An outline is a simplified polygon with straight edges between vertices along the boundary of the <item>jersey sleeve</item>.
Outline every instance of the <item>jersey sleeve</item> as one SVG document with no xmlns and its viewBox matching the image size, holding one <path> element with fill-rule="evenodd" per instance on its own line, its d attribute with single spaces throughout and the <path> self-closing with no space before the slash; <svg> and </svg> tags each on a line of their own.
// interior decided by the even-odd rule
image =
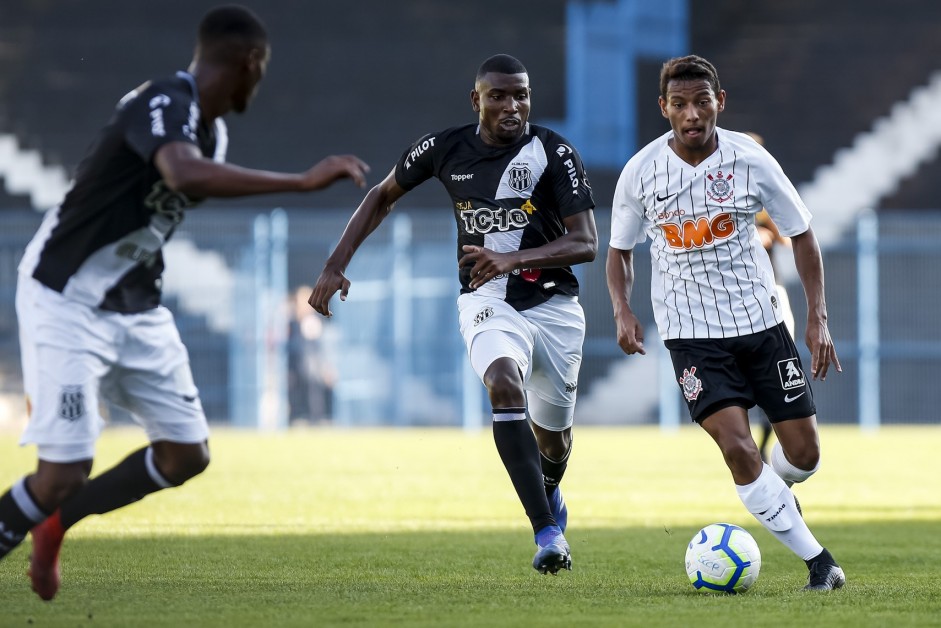
<svg viewBox="0 0 941 628">
<path fill-rule="evenodd" d="M 395 181 L 403 189 L 407 191 L 411 190 L 423 182 L 435 175 L 435 154 L 436 144 L 440 144 L 438 137 L 433 134 L 428 134 L 419 139 L 406 150 L 399 159 L 395 168 Z"/>
<path fill-rule="evenodd" d="M 578 152 L 561 137 L 555 136 L 554 141 L 550 141 L 547 147 L 547 157 L 552 175 L 552 182 L 561 217 L 564 218 L 594 208 L 592 192 L 585 168 Z"/>
<path fill-rule="evenodd" d="M 785 174 L 777 161 L 764 149 L 760 149 L 764 158 L 760 161 L 762 169 L 761 175 L 758 179 L 758 185 L 762 203 L 776 226 L 781 236 L 790 237 L 806 232 L 809 227 L 812 216 L 794 186 Z"/>
<path fill-rule="evenodd" d="M 191 95 L 170 90 L 151 87 L 143 91 L 136 97 L 126 101 L 118 115 L 124 120 L 126 142 L 132 150 L 145 160 L 150 161 L 158 148 L 167 143 L 180 141 L 198 145 L 195 126 L 198 122 L 198 106 Z"/>
<path fill-rule="evenodd" d="M 616 185 L 612 206 L 610 247 L 621 250 L 631 250 L 646 239 L 645 230 L 645 209 L 637 192 L 637 178 L 636 165 L 632 162 L 628 162 L 621 174 Z"/>
</svg>

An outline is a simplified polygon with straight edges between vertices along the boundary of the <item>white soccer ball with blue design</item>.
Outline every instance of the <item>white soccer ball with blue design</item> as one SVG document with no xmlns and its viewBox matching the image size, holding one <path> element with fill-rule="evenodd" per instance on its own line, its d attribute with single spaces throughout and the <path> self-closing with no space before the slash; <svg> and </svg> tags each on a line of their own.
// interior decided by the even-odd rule
<svg viewBox="0 0 941 628">
<path fill-rule="evenodd" d="M 691 582 L 698 591 L 710 593 L 720 592 L 733 594 L 744 592 L 754 584 L 758 577 L 761 563 L 760 551 L 754 538 L 744 529 L 736 525 L 725 523 L 715 523 L 705 527 L 695 534 L 688 546 L 685 559 L 686 563 L 686 571 Z"/>
</svg>

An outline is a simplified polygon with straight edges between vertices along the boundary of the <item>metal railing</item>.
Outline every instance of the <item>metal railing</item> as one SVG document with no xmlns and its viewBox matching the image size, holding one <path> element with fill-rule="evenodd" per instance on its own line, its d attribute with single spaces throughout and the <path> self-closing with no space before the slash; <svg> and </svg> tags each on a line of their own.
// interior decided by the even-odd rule
<svg viewBox="0 0 941 628">
<path fill-rule="evenodd" d="M 353 284 L 347 302 L 333 301 L 334 318 L 298 321 L 292 295 L 312 285 L 349 216 L 348 210 L 306 212 L 301 210 L 265 212 L 201 209 L 188 215 L 167 251 L 166 299 L 177 319 L 210 420 L 265 429 L 282 429 L 292 420 L 328 418 L 338 425 L 462 425 L 469 429 L 481 428 L 490 412 L 485 391 L 470 367 L 458 328 L 455 226 L 450 212 L 398 210 L 366 241 L 346 272 Z M 845 371 L 814 387 L 820 422 L 855 423 L 872 430 L 884 423 L 937 423 L 932 379 L 941 367 L 941 335 L 937 323 L 941 286 L 941 212 L 862 212 L 854 232 L 825 252 L 830 327 Z M 645 249 L 636 253 L 635 309 L 647 322 L 648 356 L 627 358 L 617 349 L 604 277 L 604 256 L 609 230 L 609 211 L 596 210 L 602 252 L 594 263 L 577 267 L 588 326 L 576 416 L 580 424 L 658 423 L 671 430 L 690 421 L 678 393 L 667 353 L 657 339 L 649 304 L 649 263 Z M 0 393 L 8 398 L 22 397 L 14 306 L 16 264 L 41 217 L 36 212 L 6 212 L 0 240 Z M 795 312 L 799 348 L 803 349 L 804 300 L 799 284 L 787 285 Z M 306 415 L 295 407 L 317 386 L 327 411 Z M 314 357 L 333 374 L 307 382 L 310 372 L 298 365 Z M 642 386 L 634 375 L 619 373 L 626 360 L 658 385 Z M 314 328 L 316 339 L 303 335 Z"/>
</svg>

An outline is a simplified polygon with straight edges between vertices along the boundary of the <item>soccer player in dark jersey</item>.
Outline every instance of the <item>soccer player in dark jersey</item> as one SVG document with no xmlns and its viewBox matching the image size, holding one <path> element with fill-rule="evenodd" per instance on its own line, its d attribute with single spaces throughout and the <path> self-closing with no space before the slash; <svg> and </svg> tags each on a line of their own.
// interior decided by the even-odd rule
<svg viewBox="0 0 941 628">
<path fill-rule="evenodd" d="M 29 419 L 21 444 L 37 444 L 38 469 L 17 482 L 0 497 L 0 557 L 7 555 L 32 529 L 33 545 L 29 571 L 33 588 L 43 600 L 53 599 L 59 587 L 59 552 L 65 531 L 86 515 L 106 513 L 136 501 L 153 492 L 179 485 L 203 471 L 209 463 L 207 423 L 192 376 L 187 355 L 170 312 L 160 305 L 161 249 L 189 208 L 205 198 L 321 189 L 346 176 L 362 187 L 368 167 L 355 156 L 329 156 L 301 174 L 260 171 L 224 164 L 226 137 L 222 114 L 245 111 L 265 72 L 269 57 L 268 37 L 262 22 L 246 8 L 230 5 L 209 11 L 200 23 L 196 53 L 188 71 L 144 84 L 125 96 L 79 166 L 74 184 L 61 205 L 49 211 L 21 260 L 16 300 Z M 146 429 L 150 444 L 89 482 L 95 445 L 103 423 L 98 410 L 99 394 L 129 410 Z"/>
<path fill-rule="evenodd" d="M 577 300 L 578 285 L 570 265 L 593 261 L 598 246 L 591 191 L 578 154 L 566 140 L 549 129 L 529 124 L 530 89 L 527 71 L 515 57 L 497 54 L 480 65 L 470 102 L 480 121 L 424 136 L 406 150 L 391 173 L 380 184 L 371 189 L 351 219 L 316 284 L 308 302 L 320 313 L 330 317 L 329 300 L 339 290 L 344 301 L 351 284 L 343 273 L 359 245 L 380 224 L 398 199 L 430 177 L 439 178 L 450 196 L 458 230 L 457 255 L 461 294 L 458 300 L 460 324 L 471 363 L 488 390 L 493 412 L 493 433 L 496 446 L 534 530 L 537 548 L 532 566 L 542 573 L 555 573 L 571 565 L 570 548 L 563 535 L 568 514 L 559 486 L 571 451 L 574 404 L 584 336 L 584 315 Z"/>
</svg>

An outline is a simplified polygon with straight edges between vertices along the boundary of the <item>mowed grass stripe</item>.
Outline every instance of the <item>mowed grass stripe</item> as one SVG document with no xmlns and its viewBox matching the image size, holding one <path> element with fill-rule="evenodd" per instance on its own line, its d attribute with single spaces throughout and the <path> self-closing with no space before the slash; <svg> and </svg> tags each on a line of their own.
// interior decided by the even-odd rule
<svg viewBox="0 0 941 628">
<path fill-rule="evenodd" d="M 473 435 L 456 430 L 296 430 L 280 435 L 215 429 L 211 470 L 179 490 L 167 491 L 107 517 L 90 518 L 71 531 L 63 554 L 63 591 L 53 603 L 43 604 L 30 591 L 24 575 L 29 542 L 0 563 L 0 625 L 268 625 L 549 626 L 688 625 L 710 617 L 723 624 L 939 625 L 941 502 L 937 485 L 941 431 L 936 428 L 885 428 L 873 436 L 849 427 L 822 429 L 824 464 L 818 475 L 798 490 L 808 520 L 822 542 L 842 561 L 851 581 L 845 590 L 820 597 L 799 592 L 806 574 L 803 565 L 744 513 L 713 443 L 695 427 L 665 435 L 652 428 L 583 428 L 576 431 L 576 450 L 565 483 L 575 570 L 555 578 L 539 576 L 529 565 L 534 549 L 531 533 L 498 459 L 488 431 Z M 742 524 L 754 534 L 763 552 L 762 574 L 754 589 L 739 597 L 709 597 L 696 593 L 686 581 L 682 563 L 686 543 L 698 527 L 717 520 Z M 0 481 L 7 485 L 32 466 L 33 451 L 15 447 L 15 434 L 0 436 Z M 97 472 L 144 442 L 138 430 L 109 430 L 101 441 Z"/>
</svg>

